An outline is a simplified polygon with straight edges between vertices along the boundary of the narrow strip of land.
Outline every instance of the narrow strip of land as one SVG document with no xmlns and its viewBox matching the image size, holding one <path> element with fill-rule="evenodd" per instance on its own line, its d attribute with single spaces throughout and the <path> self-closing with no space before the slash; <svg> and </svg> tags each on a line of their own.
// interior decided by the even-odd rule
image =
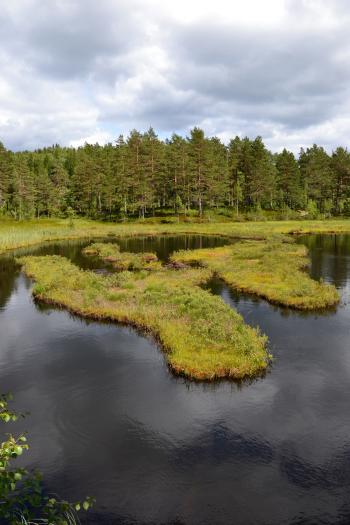
<svg viewBox="0 0 350 525">
<path fill-rule="evenodd" d="M 49 241 L 86 238 L 95 239 L 102 237 L 113 236 L 119 238 L 131 236 L 174 234 L 194 234 L 226 236 L 232 238 L 266 239 L 274 235 L 312 233 L 350 233 L 350 219 L 316 221 L 292 221 L 236 222 L 208 223 L 188 222 L 166 224 L 156 223 L 146 220 L 141 222 L 119 223 L 98 222 L 90 220 L 78 219 L 73 221 L 49 219 L 41 219 L 23 222 L 7 220 L 0 221 L 0 252 L 33 245 Z"/>
</svg>

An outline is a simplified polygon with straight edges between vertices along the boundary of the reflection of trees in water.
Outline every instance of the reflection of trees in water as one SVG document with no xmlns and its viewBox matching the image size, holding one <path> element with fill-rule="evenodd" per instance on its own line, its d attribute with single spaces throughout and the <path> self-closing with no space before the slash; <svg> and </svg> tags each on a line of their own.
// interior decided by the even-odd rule
<svg viewBox="0 0 350 525">
<path fill-rule="evenodd" d="M 17 277 L 20 268 L 16 265 L 15 261 L 12 257 L 4 256 L 0 258 L 0 308 L 4 307 L 9 299 L 15 288 L 16 275 Z"/>
<path fill-rule="evenodd" d="M 323 278 L 338 287 L 343 287 L 348 280 L 350 268 L 350 235 L 311 235 L 309 236 L 303 236 L 299 241 L 307 246 L 310 252 L 311 264 L 310 272 L 312 277 L 316 279 Z"/>
</svg>

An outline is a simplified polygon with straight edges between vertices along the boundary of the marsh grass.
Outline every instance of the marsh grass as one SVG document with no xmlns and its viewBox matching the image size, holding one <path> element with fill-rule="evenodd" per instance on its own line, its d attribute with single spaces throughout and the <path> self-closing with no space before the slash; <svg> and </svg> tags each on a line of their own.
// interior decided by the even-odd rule
<svg viewBox="0 0 350 525">
<path fill-rule="evenodd" d="M 188 263 L 200 265 L 213 271 L 228 284 L 237 290 L 256 294 L 274 303 L 298 309 L 310 310 L 326 308 L 338 304 L 340 297 L 334 286 L 313 280 L 305 270 L 309 263 L 307 248 L 291 241 L 283 242 L 273 240 L 267 241 L 242 241 L 230 246 L 211 249 L 202 249 L 190 251 L 178 251 L 170 259 L 176 263 Z"/>
<path fill-rule="evenodd" d="M 169 234 L 191 234 L 214 235 L 235 238 L 255 238 L 262 239 L 269 238 L 274 235 L 313 233 L 343 233 L 350 232 L 350 219 L 318 221 L 278 221 L 248 222 L 240 223 L 236 222 L 188 223 L 154 224 L 145 222 L 115 223 L 101 222 L 82 219 L 74 219 L 72 228 L 71 220 L 64 219 L 40 219 L 20 222 L 11 220 L 0 220 L 0 252 L 41 243 L 48 241 L 85 238 L 93 239 L 111 236 L 116 238 L 148 235 L 153 236 Z"/>
<path fill-rule="evenodd" d="M 33 277 L 36 282 L 32 292 L 36 298 L 47 303 L 63 306 L 75 313 L 91 318 L 111 320 L 130 324 L 152 333 L 166 351 L 166 358 L 170 367 L 175 373 L 199 380 L 211 380 L 224 377 L 237 378 L 252 377 L 264 371 L 268 367 L 269 357 L 266 348 L 267 338 L 260 334 L 259 330 L 246 325 L 240 315 L 228 306 L 218 297 L 212 295 L 200 287 L 211 277 L 212 271 L 208 269 L 194 269 L 172 270 L 164 268 L 154 272 L 141 271 L 135 272 L 124 271 L 106 276 L 98 275 L 90 271 L 83 271 L 61 256 L 45 256 L 43 257 L 24 257 L 19 259 L 27 275 Z"/>
<path fill-rule="evenodd" d="M 146 252 L 140 253 L 120 252 L 119 244 L 113 243 L 93 243 L 85 248 L 83 251 L 84 254 L 90 256 L 95 256 L 100 258 L 106 262 L 111 263 L 114 268 L 120 271 L 123 270 L 138 271 L 142 270 L 153 271 L 161 269 L 161 264 L 158 260 L 156 254 Z"/>
<path fill-rule="evenodd" d="M 86 317 L 124 322 L 151 332 L 160 342 L 165 350 L 169 365 L 173 371 L 191 378 L 206 380 L 224 377 L 240 378 L 253 377 L 267 369 L 269 358 L 266 348 L 266 338 L 257 330 L 246 325 L 240 315 L 221 300 L 200 287 L 215 273 L 236 289 L 256 294 L 276 303 L 300 309 L 326 308 L 339 302 L 339 294 L 333 286 L 313 281 L 304 270 L 308 262 L 306 248 L 294 243 L 285 233 L 321 233 L 350 231 L 350 221 L 295 221 L 252 223 L 166 224 L 129 223 L 125 224 L 105 223 L 83 220 L 74 220 L 74 228 L 65 220 L 39 220 L 26 223 L 0 222 L 0 252 L 53 240 L 108 237 L 118 238 L 144 235 L 187 234 L 219 235 L 237 239 L 251 239 L 220 248 L 178 252 L 171 257 L 175 267 L 162 267 L 153 255 L 120 253 L 117 245 L 96 243 L 90 248 L 90 254 L 113 262 L 119 272 L 113 275 L 105 276 L 81 270 L 64 258 L 55 256 L 39 257 L 26 257 L 19 259 L 27 274 L 35 279 L 34 295 L 43 302 L 59 305 Z M 182 263 L 195 263 L 202 268 L 182 267 Z"/>
</svg>

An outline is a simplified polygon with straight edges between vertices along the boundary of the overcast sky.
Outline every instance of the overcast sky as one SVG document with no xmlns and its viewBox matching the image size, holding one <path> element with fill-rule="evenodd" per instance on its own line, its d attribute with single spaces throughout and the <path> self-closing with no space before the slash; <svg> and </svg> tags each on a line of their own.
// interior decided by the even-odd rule
<svg viewBox="0 0 350 525">
<path fill-rule="evenodd" d="M 152 125 L 162 138 L 175 132 L 186 134 L 194 125 L 201 126 L 210 135 L 217 135 L 223 139 L 237 135 L 253 137 L 259 134 L 274 152 L 285 146 L 296 151 L 315 142 L 330 150 L 337 145 L 350 146 L 350 2 L 346 0 L 50 0 L 2 0 L 0 14 L 0 141 L 12 149 L 34 148 L 55 143 L 66 145 L 112 141 L 121 133 L 127 134 L 133 127 L 143 131 Z"/>
</svg>

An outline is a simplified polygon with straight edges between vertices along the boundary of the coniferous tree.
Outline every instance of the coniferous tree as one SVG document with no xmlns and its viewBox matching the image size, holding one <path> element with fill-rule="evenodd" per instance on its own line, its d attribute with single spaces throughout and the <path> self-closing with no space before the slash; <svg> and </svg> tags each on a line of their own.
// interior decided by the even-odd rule
<svg viewBox="0 0 350 525">
<path fill-rule="evenodd" d="M 53 188 L 48 173 L 47 165 L 44 162 L 41 156 L 35 160 L 33 168 L 34 168 L 35 204 L 36 216 L 39 217 L 43 215 L 45 216 L 49 216 L 51 210 L 52 212 L 51 203 L 54 201 L 53 196 Z"/>
<path fill-rule="evenodd" d="M 0 141 L 0 210 L 2 209 L 7 210 L 8 206 L 9 192 L 9 188 L 13 174 L 13 163 L 12 156 L 10 152 L 6 150 L 2 143 Z"/>
<path fill-rule="evenodd" d="M 228 204 L 236 209 L 237 216 L 239 212 L 239 206 L 243 199 L 244 174 L 241 169 L 242 167 L 242 141 L 237 135 L 235 139 L 231 139 L 228 146 L 227 156 L 228 170 L 228 185 L 229 189 L 228 198 Z"/>
<path fill-rule="evenodd" d="M 78 149 L 76 165 L 72 179 L 72 193 L 74 206 L 78 213 L 90 217 L 94 216 L 96 209 L 96 201 L 95 178 L 96 168 L 92 152 L 92 146 L 86 145 L 84 147 Z"/>
<path fill-rule="evenodd" d="M 331 158 L 332 178 L 333 196 L 334 210 L 336 214 L 340 214 L 342 201 L 350 196 L 350 154 L 348 150 L 339 146 L 333 153 Z"/>
<path fill-rule="evenodd" d="M 145 216 L 147 200 L 147 190 L 142 159 L 142 134 L 135 130 L 132 130 L 127 140 L 127 176 L 130 182 L 130 187 L 131 199 L 130 206 L 133 211 L 137 210 L 140 217 L 144 218 Z"/>
<path fill-rule="evenodd" d="M 189 147 L 187 141 L 177 134 L 173 134 L 173 135 L 167 146 L 168 158 L 168 172 L 169 193 L 174 207 L 174 211 L 176 214 L 183 205 L 186 211 L 190 208 L 192 198 L 189 171 L 189 157 L 188 153 Z"/>
<path fill-rule="evenodd" d="M 164 208 L 167 204 L 167 196 L 165 180 L 166 170 L 166 166 L 164 149 L 164 145 L 158 138 L 152 127 L 143 135 L 142 142 L 142 156 L 144 187 L 144 204 L 153 210 L 153 215 L 157 204 L 157 194 L 162 196 L 161 202 Z"/>
<path fill-rule="evenodd" d="M 196 209 L 201 217 L 206 210 L 227 206 L 237 214 L 255 209 L 276 210 L 287 208 L 298 211 L 307 208 L 310 217 L 322 213 L 350 213 L 350 153 L 344 148 L 337 148 L 330 156 L 323 148 L 316 145 L 301 151 L 298 159 L 285 148 L 281 153 L 272 155 L 259 136 L 254 140 L 236 137 L 225 146 L 217 137 L 208 138 L 200 128 L 193 128 L 187 138 L 174 134 L 170 140 L 162 141 L 151 127 L 145 134 L 133 129 L 126 141 L 121 135 L 114 143 L 103 146 L 87 144 L 77 149 L 60 147 L 56 145 L 31 152 L 9 152 L 0 142 L 0 212 L 17 218 L 65 215 L 72 212 L 83 216 L 104 218 L 139 217 L 171 210 L 175 213 Z"/>
<path fill-rule="evenodd" d="M 276 176 L 276 171 L 271 153 L 266 148 L 260 136 L 253 141 L 251 141 L 247 138 L 243 139 L 240 158 L 240 168 L 244 177 L 244 194 L 246 205 L 254 207 L 260 207 L 267 204 L 272 209 L 275 190 Z"/>
<path fill-rule="evenodd" d="M 325 201 L 331 197 L 332 173 L 331 164 L 331 160 L 324 148 L 314 145 L 305 151 L 302 151 L 300 157 L 300 167 L 305 186 L 308 199 L 311 199 L 317 203 L 318 209 L 322 212 L 324 211 Z"/>
<path fill-rule="evenodd" d="M 114 152 L 113 173 L 115 178 L 116 192 L 116 202 L 125 217 L 127 217 L 132 198 L 131 192 L 132 184 L 132 180 L 128 172 L 128 146 L 124 139 L 123 135 L 120 135 L 117 140 Z"/>
<path fill-rule="evenodd" d="M 278 199 L 282 205 L 287 205 L 290 209 L 295 209 L 303 205 L 303 197 L 301 185 L 300 170 L 293 153 L 284 149 L 281 153 L 276 155 L 276 167 L 277 171 L 276 178 L 276 188 L 278 196 Z"/>
<path fill-rule="evenodd" d="M 207 195 L 207 180 L 209 160 L 209 153 L 208 142 L 204 135 L 204 131 L 196 127 L 191 130 L 189 140 L 188 138 L 189 148 L 189 167 L 190 177 L 194 201 L 198 207 L 199 215 L 202 216 L 204 206 Z"/>
<path fill-rule="evenodd" d="M 29 168 L 28 164 L 28 160 L 25 154 L 22 154 L 15 157 L 12 187 L 12 200 L 14 216 L 20 220 L 33 217 L 35 213 L 35 189 L 33 173 Z"/>
<path fill-rule="evenodd" d="M 206 182 L 207 190 L 206 192 L 207 196 L 207 202 L 210 207 L 216 207 L 223 206 L 228 203 L 229 193 L 228 161 L 228 154 L 227 149 L 218 137 L 213 137 L 208 142 L 208 161 L 207 184 Z"/>
</svg>

